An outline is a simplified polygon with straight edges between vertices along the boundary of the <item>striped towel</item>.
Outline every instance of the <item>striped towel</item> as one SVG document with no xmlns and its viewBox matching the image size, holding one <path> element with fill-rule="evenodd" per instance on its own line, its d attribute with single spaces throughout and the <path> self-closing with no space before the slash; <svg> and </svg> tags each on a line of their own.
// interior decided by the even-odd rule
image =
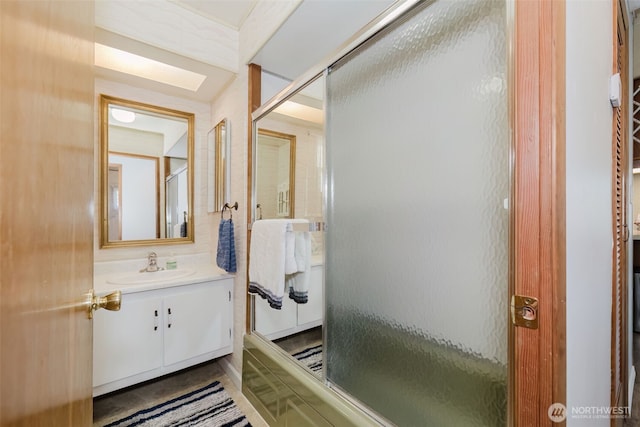
<svg viewBox="0 0 640 427">
<path fill-rule="evenodd" d="M 311 254 L 311 241 L 309 231 L 295 233 L 295 262 L 298 270 L 293 274 L 289 275 L 286 282 L 289 288 L 289 297 L 299 304 L 304 304 L 308 302 L 308 293 L 310 280 Z"/>
<path fill-rule="evenodd" d="M 234 227 L 232 219 L 221 219 L 219 226 L 219 231 L 216 262 L 219 267 L 230 273 L 234 273 L 237 271 L 235 250 Z"/>
<path fill-rule="evenodd" d="M 251 233 L 249 264 L 249 293 L 259 295 L 268 302 L 271 308 L 281 310 L 285 287 L 286 254 L 290 253 L 293 258 L 293 251 L 287 251 L 286 244 L 287 229 L 290 225 L 290 219 L 266 219 L 253 222 Z"/>
</svg>

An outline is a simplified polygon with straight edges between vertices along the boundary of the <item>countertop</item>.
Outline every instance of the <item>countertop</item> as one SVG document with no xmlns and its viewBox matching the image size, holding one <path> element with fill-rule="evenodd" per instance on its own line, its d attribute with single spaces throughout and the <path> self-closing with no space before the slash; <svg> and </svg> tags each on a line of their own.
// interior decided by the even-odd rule
<svg viewBox="0 0 640 427">
<path fill-rule="evenodd" d="M 185 267 L 185 269 L 194 271 L 193 274 L 184 277 L 173 279 L 175 278 L 147 283 L 133 284 L 116 284 L 108 283 L 108 280 L 121 276 L 134 274 L 137 272 L 129 271 L 124 271 L 112 274 L 94 276 L 94 290 L 97 295 L 100 295 L 119 290 L 124 294 L 140 292 L 171 287 L 186 285 L 230 278 L 234 278 L 234 274 L 228 273 L 212 264 L 203 264 Z M 154 274 L 152 273 L 139 273 L 142 274 Z"/>
</svg>

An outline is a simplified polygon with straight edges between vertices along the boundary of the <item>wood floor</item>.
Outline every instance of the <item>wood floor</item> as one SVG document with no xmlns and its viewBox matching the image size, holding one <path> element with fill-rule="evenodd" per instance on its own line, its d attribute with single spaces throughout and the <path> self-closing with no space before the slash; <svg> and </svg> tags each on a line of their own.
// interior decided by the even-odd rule
<svg viewBox="0 0 640 427">
<path fill-rule="evenodd" d="M 246 416 L 253 427 L 267 427 L 268 425 L 223 371 L 218 362 L 214 360 L 182 371 L 102 396 L 94 398 L 94 427 L 102 426 L 142 409 L 151 407 L 215 381 L 220 381 L 235 403 Z"/>
</svg>

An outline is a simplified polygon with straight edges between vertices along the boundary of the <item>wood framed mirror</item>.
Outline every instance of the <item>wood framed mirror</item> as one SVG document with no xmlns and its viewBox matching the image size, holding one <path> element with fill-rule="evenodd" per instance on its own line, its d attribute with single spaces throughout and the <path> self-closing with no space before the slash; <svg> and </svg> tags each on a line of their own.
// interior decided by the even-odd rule
<svg viewBox="0 0 640 427">
<path fill-rule="evenodd" d="M 100 248 L 190 243 L 194 243 L 193 208 L 194 132 L 195 114 L 108 96 L 100 95 Z"/>
<path fill-rule="evenodd" d="M 230 134 L 231 132 L 229 119 L 224 118 L 213 128 L 209 131 L 207 136 L 208 166 L 208 212 L 218 212 L 222 211 L 224 204 L 230 201 L 230 188 L 231 178 L 230 159 L 231 145 Z"/>
</svg>

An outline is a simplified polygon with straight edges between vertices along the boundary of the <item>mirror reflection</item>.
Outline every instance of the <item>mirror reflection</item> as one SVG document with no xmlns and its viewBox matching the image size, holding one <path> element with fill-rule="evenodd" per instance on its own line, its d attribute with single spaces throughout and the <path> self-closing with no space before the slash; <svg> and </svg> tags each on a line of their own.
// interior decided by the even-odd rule
<svg viewBox="0 0 640 427">
<path fill-rule="evenodd" d="M 168 244 L 193 242 L 192 213 L 194 114 L 148 105 L 101 94 L 101 221 L 101 247 Z"/>
<path fill-rule="evenodd" d="M 257 135 L 257 165 L 256 178 L 257 186 L 256 191 L 258 215 L 258 219 L 281 218 L 292 218 L 295 204 L 295 172 L 296 150 L 296 139 L 295 135 L 259 128 Z"/>
<path fill-rule="evenodd" d="M 222 119 L 214 128 L 210 130 L 207 137 L 208 153 L 208 212 L 220 212 L 226 202 L 230 202 L 230 122 L 226 119 Z"/>
<path fill-rule="evenodd" d="M 255 166 L 253 199 L 254 220 L 291 218 L 296 221 L 305 220 L 312 224 L 323 223 L 324 114 L 323 109 L 324 79 L 321 77 L 254 122 L 256 132 L 253 149 Z M 291 296 L 290 291 L 285 291 L 280 309 L 274 309 L 267 300 L 257 295 L 253 295 L 253 327 L 255 331 L 284 350 L 317 375 L 321 375 L 322 369 L 323 283 L 323 232 L 318 230 L 308 232 L 311 249 L 307 273 L 308 289 L 306 302 L 302 303 Z"/>
</svg>

